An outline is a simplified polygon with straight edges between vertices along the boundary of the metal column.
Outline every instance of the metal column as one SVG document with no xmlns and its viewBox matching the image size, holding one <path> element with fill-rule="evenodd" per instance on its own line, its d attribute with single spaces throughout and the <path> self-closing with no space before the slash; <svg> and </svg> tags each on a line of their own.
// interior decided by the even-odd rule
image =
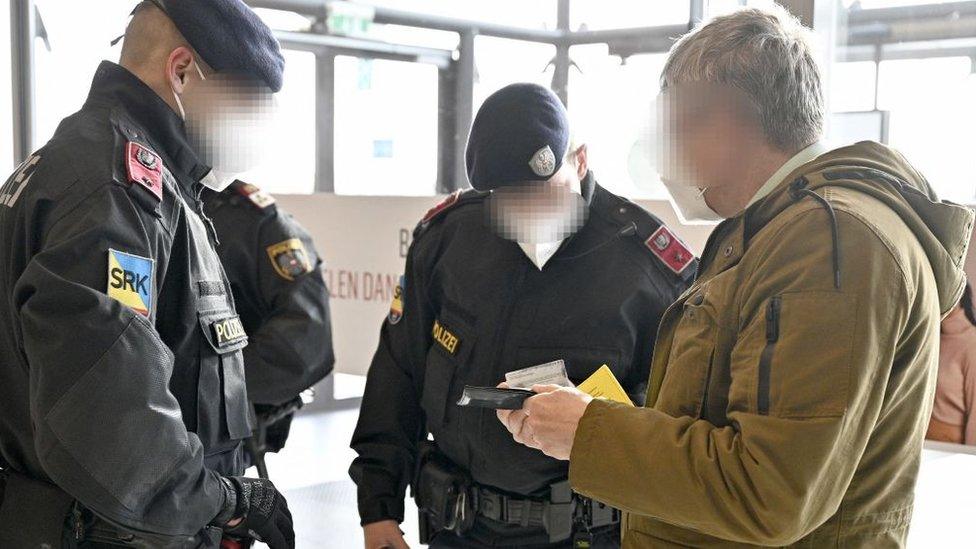
<svg viewBox="0 0 976 549">
<path fill-rule="evenodd" d="M 453 138 L 454 162 L 453 179 L 448 181 L 438 182 L 438 187 L 443 186 L 445 191 L 463 188 L 468 186 L 464 157 L 465 147 L 470 126 L 473 119 L 473 101 L 475 74 L 475 32 L 469 31 L 460 34 L 454 84 L 455 95 L 454 100 L 454 133 Z"/>
<path fill-rule="evenodd" d="M 706 6 L 707 0 L 690 0 L 690 9 L 689 24 L 690 28 L 695 28 L 705 19 L 706 13 Z"/>
<path fill-rule="evenodd" d="M 35 132 L 34 87 L 34 38 L 37 32 L 34 0 L 11 0 L 10 9 L 11 45 L 12 107 L 14 163 L 19 164 L 33 151 L 33 140 Z"/>
<path fill-rule="evenodd" d="M 315 192 L 334 192 L 334 140 L 335 136 L 334 125 L 335 102 L 334 98 L 335 66 L 335 54 L 327 49 L 316 53 L 316 82 L 315 103 L 316 153 Z"/>
</svg>

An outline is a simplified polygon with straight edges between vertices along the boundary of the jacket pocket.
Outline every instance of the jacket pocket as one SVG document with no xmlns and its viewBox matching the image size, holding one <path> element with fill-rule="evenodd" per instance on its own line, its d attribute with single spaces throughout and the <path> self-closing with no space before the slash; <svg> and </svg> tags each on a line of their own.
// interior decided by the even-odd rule
<svg viewBox="0 0 976 549">
<path fill-rule="evenodd" d="M 429 431 L 436 435 L 457 413 L 451 413 L 461 393 L 464 378 L 460 375 L 468 364 L 475 344 L 474 331 L 470 323 L 451 310 L 442 309 L 441 313 L 435 320 L 431 328 L 431 344 L 427 354 L 421 404 L 426 416 Z"/>
<path fill-rule="evenodd" d="M 675 329 L 672 348 L 667 360 L 666 372 L 654 408 L 675 417 L 684 416 L 701 417 L 714 353 L 717 324 L 717 312 L 715 306 L 708 300 L 707 284 L 701 288 L 686 300 L 682 306 L 682 315 Z"/>
<path fill-rule="evenodd" d="M 245 383 L 245 375 L 242 350 L 247 344 L 247 338 L 238 316 L 229 308 L 199 313 L 199 323 L 206 343 L 201 345 L 200 356 L 200 374 L 198 384 L 198 431 L 205 426 L 209 428 L 209 440 L 215 444 L 222 442 L 224 433 L 234 442 L 251 436 L 249 406 Z"/>
<path fill-rule="evenodd" d="M 743 346 L 753 346 L 762 350 L 750 357 L 754 365 L 741 364 L 737 372 L 747 379 L 747 370 L 753 369 L 752 390 L 755 396 L 753 412 L 783 418 L 839 417 L 844 414 L 848 405 L 857 301 L 856 296 L 834 292 L 802 292 L 770 297 L 765 306 L 760 325 L 746 331 L 752 335 L 739 343 Z"/>
</svg>

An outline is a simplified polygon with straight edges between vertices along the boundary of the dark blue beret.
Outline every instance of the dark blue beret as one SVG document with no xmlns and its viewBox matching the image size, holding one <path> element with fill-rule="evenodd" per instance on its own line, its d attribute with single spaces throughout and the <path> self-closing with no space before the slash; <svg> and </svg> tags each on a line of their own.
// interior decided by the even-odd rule
<svg viewBox="0 0 976 549">
<path fill-rule="evenodd" d="M 472 186 L 478 190 L 487 190 L 514 183 L 547 180 L 560 169 L 569 144 L 570 132 L 566 109 L 558 97 L 546 87 L 528 83 L 517 83 L 505 87 L 495 92 L 484 101 L 473 121 L 468 140 L 465 158 L 468 178 Z"/>
<path fill-rule="evenodd" d="M 224 71 L 241 72 L 261 80 L 275 92 L 281 90 L 284 61 L 279 44 L 269 27 L 241 0 L 150 0 L 165 12 L 189 43 L 210 67 L 219 72 Z"/>
</svg>

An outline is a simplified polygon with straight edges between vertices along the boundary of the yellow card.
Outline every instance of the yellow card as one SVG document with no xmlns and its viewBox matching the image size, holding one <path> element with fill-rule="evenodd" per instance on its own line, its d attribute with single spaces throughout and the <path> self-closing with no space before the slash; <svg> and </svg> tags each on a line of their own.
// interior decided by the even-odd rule
<svg viewBox="0 0 976 549">
<path fill-rule="evenodd" d="M 608 366 L 604 364 L 588 378 L 576 387 L 578 389 L 596 398 L 600 398 L 632 406 L 635 406 L 616 378 Z"/>
</svg>

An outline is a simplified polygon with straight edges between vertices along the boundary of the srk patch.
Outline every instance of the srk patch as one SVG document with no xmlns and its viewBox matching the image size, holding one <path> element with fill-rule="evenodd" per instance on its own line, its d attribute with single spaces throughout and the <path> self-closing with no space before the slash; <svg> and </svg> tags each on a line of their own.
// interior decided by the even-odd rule
<svg viewBox="0 0 976 549">
<path fill-rule="evenodd" d="M 152 294 L 154 274 L 154 260 L 115 250 L 108 249 L 108 280 L 107 295 L 146 317 L 150 316 L 152 308 Z"/>
<path fill-rule="evenodd" d="M 211 331 L 218 348 L 222 349 L 234 344 L 248 339 L 239 316 L 235 315 L 227 318 L 215 321 L 211 325 Z"/>
<path fill-rule="evenodd" d="M 444 350 L 454 357 L 457 353 L 461 343 L 460 339 L 450 330 L 435 319 L 432 330 L 432 336 L 435 342 Z"/>
<path fill-rule="evenodd" d="M 402 274 L 399 278 L 397 286 L 394 289 L 393 298 L 388 316 L 388 320 L 390 324 L 395 325 L 402 319 L 403 313 L 403 293 L 405 286 L 405 278 Z"/>
<path fill-rule="evenodd" d="M 309 260 L 309 256 L 301 240 L 297 238 L 292 238 L 267 247 L 266 250 L 275 271 L 278 275 L 287 280 L 292 281 L 299 276 L 311 272 L 312 268 Z"/>
</svg>

